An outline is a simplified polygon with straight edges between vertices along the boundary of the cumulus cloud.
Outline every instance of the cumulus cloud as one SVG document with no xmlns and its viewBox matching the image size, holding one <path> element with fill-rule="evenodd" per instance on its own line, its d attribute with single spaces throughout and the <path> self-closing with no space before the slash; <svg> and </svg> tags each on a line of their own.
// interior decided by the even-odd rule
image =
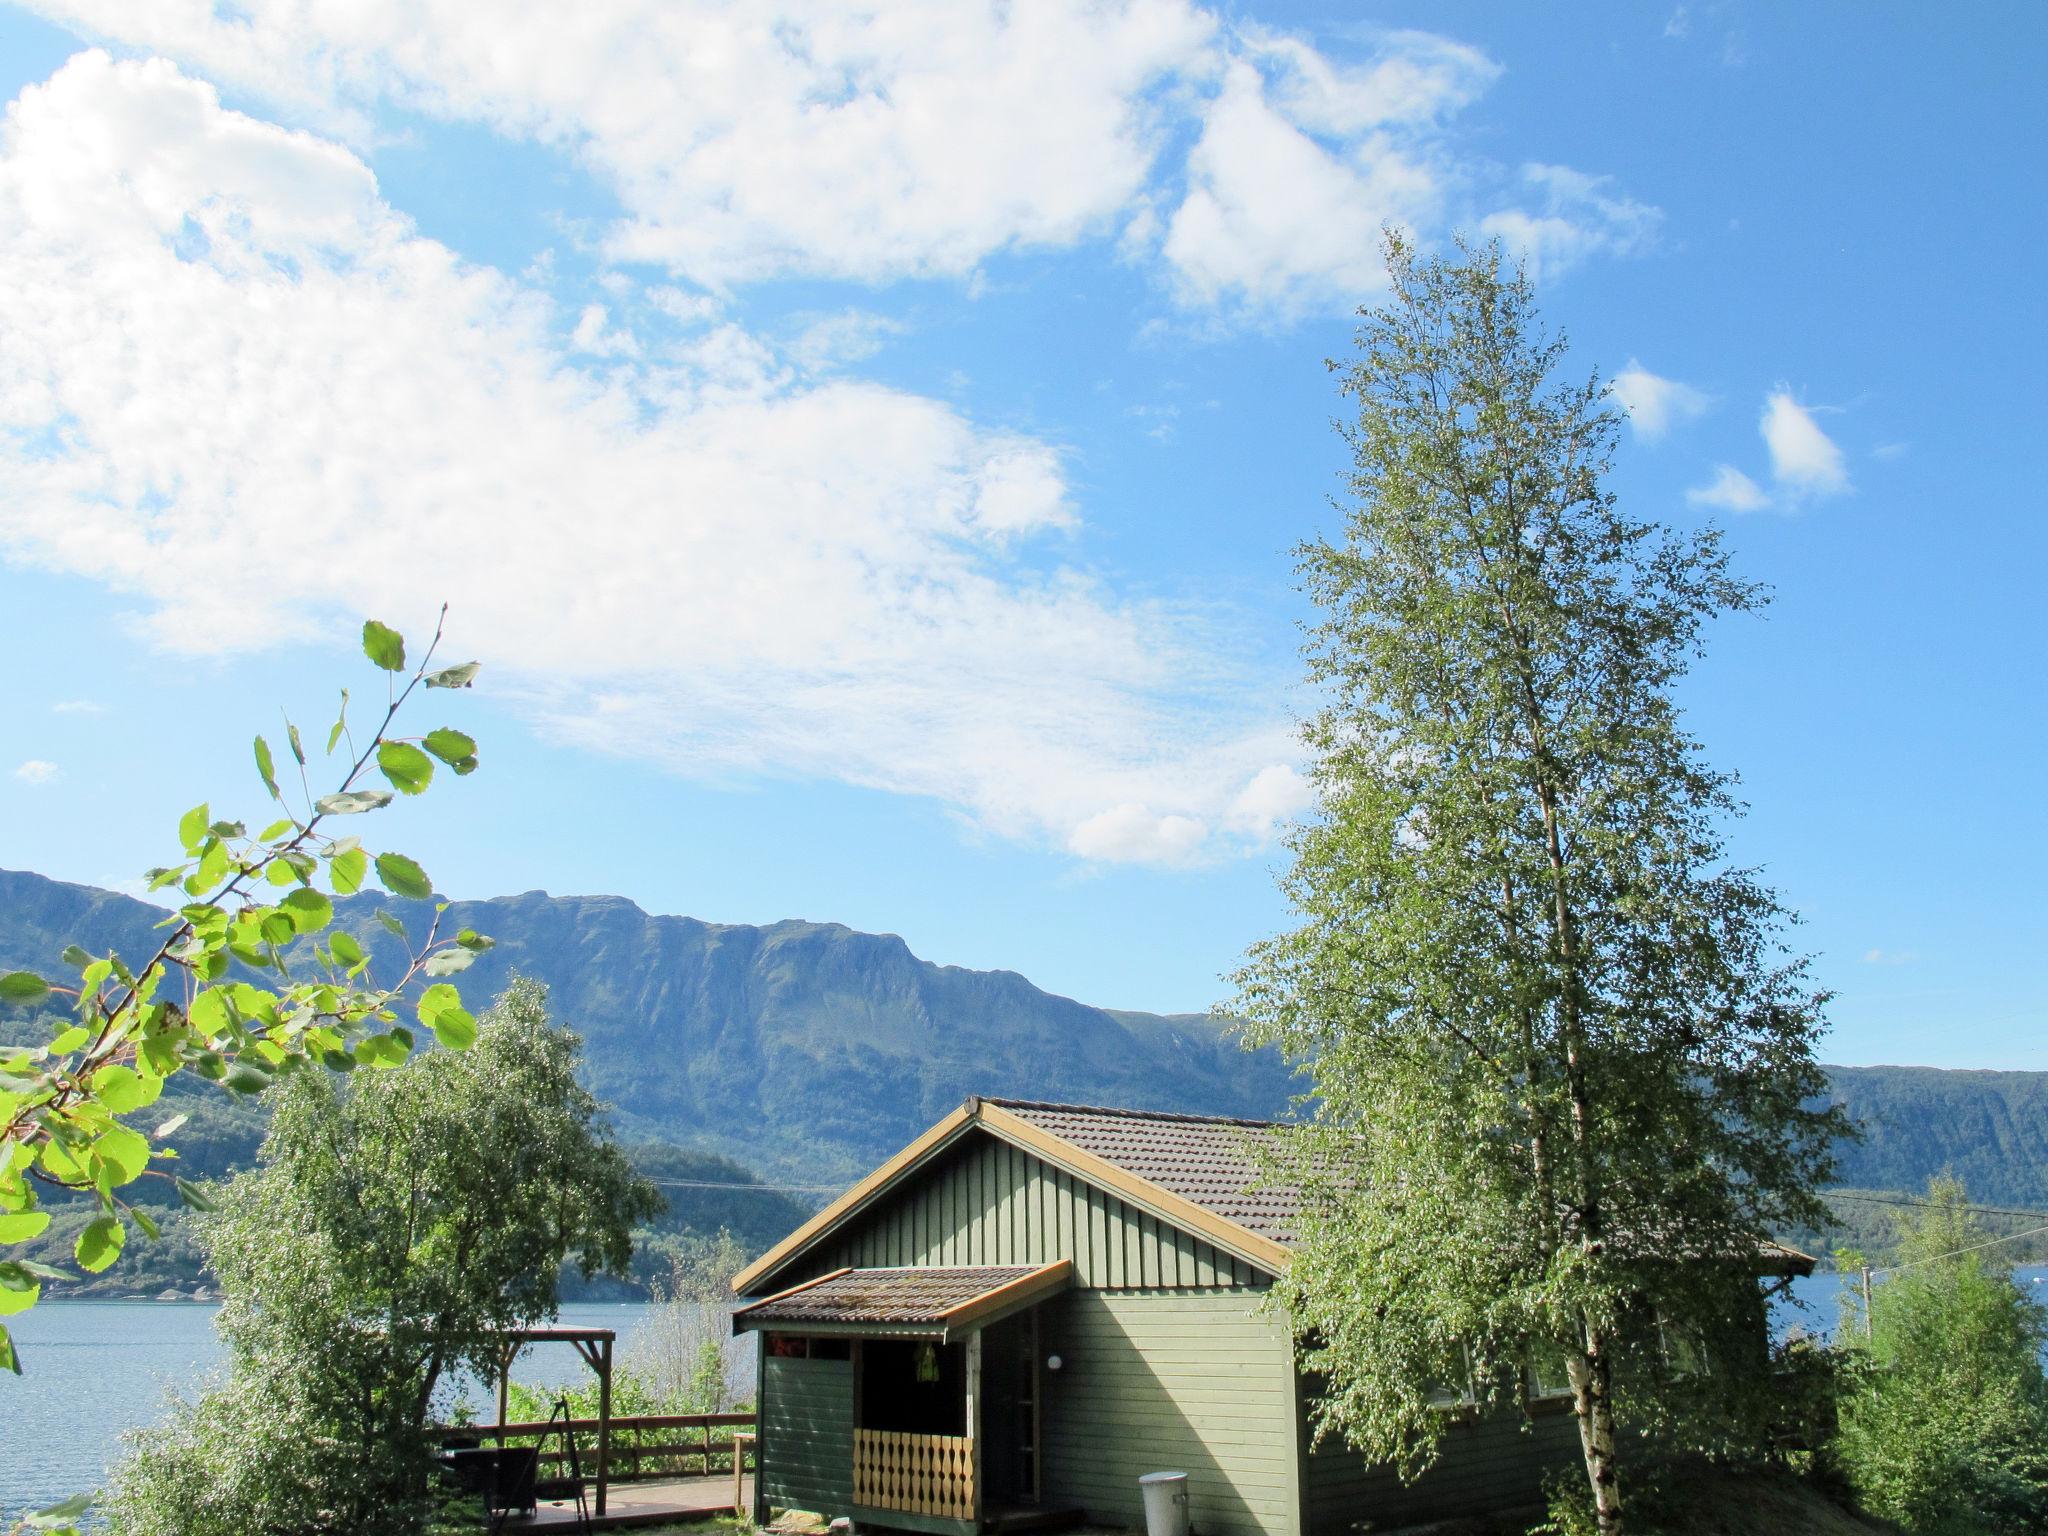
<svg viewBox="0 0 2048 1536">
<path fill-rule="evenodd" d="M 163 63 L 123 63 L 89 52 L 12 105 L 0 153 L 0 549 L 17 561 L 97 578 L 130 597 L 146 635 L 179 651 L 216 652 L 335 632 L 370 608 L 395 621 L 453 603 L 456 644 L 491 661 L 498 684 L 550 736 L 701 776 L 816 776 L 934 798 L 993 831 L 1098 858 L 1187 862 L 1220 846 L 1246 793 L 1294 751 L 1269 686 L 1233 668 L 1202 616 L 1161 600 L 1133 600 L 1048 554 L 1044 534 L 1078 526 L 1056 444 L 980 427 L 944 402 L 847 378 L 808 379 L 761 339 L 716 319 L 586 354 L 618 329 L 612 316 L 564 318 L 543 295 L 417 234 L 346 150 L 224 110 L 211 87 Z M 221 569 L 262 571 L 263 581 L 222 585 Z"/>
<path fill-rule="evenodd" d="M 1783 490 L 1795 497 L 1840 495 L 1851 487 L 1842 451 L 1818 425 L 1809 409 L 1798 404 L 1789 391 L 1781 387 L 1768 395 L 1759 426 L 1768 450 L 1774 479 Z"/>
<path fill-rule="evenodd" d="M 1689 385 L 1653 374 L 1632 357 L 1626 367 L 1612 379 L 1612 393 L 1626 412 L 1634 435 L 1646 441 L 1658 441 L 1677 425 L 1701 416 L 1712 403 L 1707 395 Z"/>
<path fill-rule="evenodd" d="M 137 6 L 127 0 L 29 0 L 36 10 L 88 33 L 163 53 L 345 139 L 367 145 L 385 107 L 470 123 L 573 155 L 615 197 L 621 212 L 600 237 L 613 260 L 659 264 L 717 294 L 763 278 L 969 277 L 995 255 L 1115 237 L 1125 255 L 1155 270 L 1184 307 L 1262 318 L 1345 308 L 1381 289 L 1378 232 L 1390 222 L 1432 237 L 1455 225 L 1498 235 L 1542 272 L 1555 272 L 1596 253 L 1627 254 L 1646 243 L 1657 215 L 1600 178 L 1541 162 L 1510 173 L 1459 148 L 1451 121 L 1502 74 L 1479 49 L 1419 31 L 1386 31 L 1335 54 L 1293 34 L 1224 19 L 1192 0 L 905 0 L 883 7 L 822 7 L 785 0 L 628 0 L 570 8 L 478 7 L 466 0 L 356 7 L 277 0 Z"/>
<path fill-rule="evenodd" d="M 1722 463 L 1716 467 L 1714 477 L 1706 484 L 1688 489 L 1686 496 L 1688 503 L 1737 512 L 1751 512 L 1765 509 L 1771 505 L 1770 497 L 1748 476 L 1732 466 Z"/>
<path fill-rule="evenodd" d="M 30 759 L 22 762 L 13 770 L 13 777 L 19 781 L 30 786 L 40 786 L 55 781 L 62 772 L 56 763 L 39 759 Z"/>
</svg>

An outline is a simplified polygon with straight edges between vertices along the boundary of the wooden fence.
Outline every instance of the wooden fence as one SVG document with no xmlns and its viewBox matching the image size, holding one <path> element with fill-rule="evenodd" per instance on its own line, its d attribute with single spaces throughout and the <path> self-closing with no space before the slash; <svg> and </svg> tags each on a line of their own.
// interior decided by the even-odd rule
<svg viewBox="0 0 2048 1536">
<path fill-rule="evenodd" d="M 734 1432 L 753 1433 L 756 1416 L 750 1412 L 717 1414 L 655 1415 L 615 1415 L 610 1419 L 609 1480 L 615 1483 L 732 1472 L 734 1463 Z M 505 1424 L 486 1423 L 441 1429 L 443 1438 L 462 1436 L 489 1443 L 541 1446 L 540 1467 L 542 1477 L 567 1475 L 567 1454 L 556 1426 L 542 1420 Z M 569 1420 L 585 1477 L 596 1477 L 599 1421 L 593 1417 Z"/>
<path fill-rule="evenodd" d="M 975 1519 L 974 1443 L 971 1437 L 855 1429 L 854 1502 L 856 1506 L 962 1520 Z"/>
</svg>

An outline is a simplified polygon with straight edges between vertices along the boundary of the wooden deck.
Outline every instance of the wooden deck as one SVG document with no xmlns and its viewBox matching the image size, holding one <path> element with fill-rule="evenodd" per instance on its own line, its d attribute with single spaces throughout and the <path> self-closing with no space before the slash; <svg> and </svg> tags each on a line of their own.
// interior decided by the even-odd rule
<svg viewBox="0 0 2048 1536">
<path fill-rule="evenodd" d="M 594 1513 L 594 1489 L 586 1491 L 586 1500 L 592 1503 L 591 1529 L 604 1530 L 675 1524 L 733 1513 L 733 1479 L 729 1472 L 704 1476 L 610 1484 L 607 1491 L 607 1513 L 601 1518 Z M 533 1518 L 513 1518 L 501 1528 L 507 1532 L 574 1530 L 577 1512 L 573 1502 L 540 1503 Z M 753 1477 L 742 1478 L 743 1507 L 752 1509 Z"/>
</svg>

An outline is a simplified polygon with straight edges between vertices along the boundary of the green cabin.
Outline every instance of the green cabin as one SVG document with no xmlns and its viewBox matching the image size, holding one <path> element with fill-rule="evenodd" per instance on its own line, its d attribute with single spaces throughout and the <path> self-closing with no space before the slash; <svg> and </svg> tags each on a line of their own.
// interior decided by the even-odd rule
<svg viewBox="0 0 2048 1536">
<path fill-rule="evenodd" d="M 880 1527 L 963 1536 L 1087 1522 L 1142 1528 L 1141 1474 L 1186 1472 L 1190 1523 L 1198 1536 L 1324 1536 L 1535 1504 L 1546 1472 L 1577 1460 L 1577 1429 L 1561 1390 L 1536 1392 L 1531 1414 L 1455 1415 L 1436 1466 L 1411 1485 L 1333 1441 L 1316 1446 L 1308 1426 L 1308 1394 L 1285 1321 L 1261 1303 L 1288 1261 L 1287 1235 L 1297 1202 L 1288 1191 L 1260 1184 L 1248 1142 L 1266 1122 L 972 1098 L 740 1274 L 734 1328 L 760 1336 L 756 1520 L 787 1507 Z"/>
</svg>

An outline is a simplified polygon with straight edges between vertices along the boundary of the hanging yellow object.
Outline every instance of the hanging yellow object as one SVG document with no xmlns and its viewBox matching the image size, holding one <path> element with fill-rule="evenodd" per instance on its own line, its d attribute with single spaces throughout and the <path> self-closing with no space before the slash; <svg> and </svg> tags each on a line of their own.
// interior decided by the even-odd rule
<svg viewBox="0 0 2048 1536">
<path fill-rule="evenodd" d="M 921 1383 L 937 1383 L 940 1379 L 940 1374 L 936 1348 L 932 1343 L 926 1342 L 920 1347 L 916 1362 L 916 1379 Z"/>
</svg>

